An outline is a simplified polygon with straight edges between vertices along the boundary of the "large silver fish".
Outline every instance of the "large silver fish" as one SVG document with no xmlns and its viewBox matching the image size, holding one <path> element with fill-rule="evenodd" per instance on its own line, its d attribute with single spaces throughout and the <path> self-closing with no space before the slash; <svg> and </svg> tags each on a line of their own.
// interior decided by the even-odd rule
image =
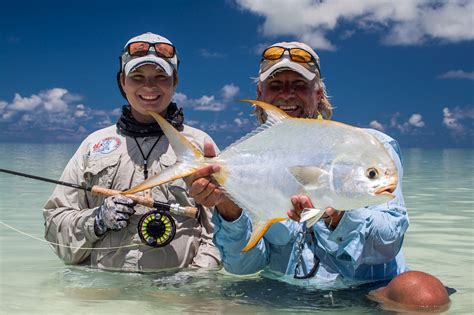
<svg viewBox="0 0 474 315">
<path fill-rule="evenodd" d="M 207 158 L 161 116 L 150 112 L 163 130 L 177 156 L 176 164 L 125 192 L 131 194 L 192 174 L 197 169 L 210 164 L 220 164 L 220 171 L 212 175 L 216 181 L 233 201 L 243 209 L 248 209 L 254 226 L 251 239 L 243 251 L 247 251 L 254 246 L 270 226 L 275 222 L 287 219 L 286 211 L 292 208 L 290 197 L 297 194 L 304 194 L 310 197 L 316 209 L 305 209 L 301 219 L 311 226 L 322 216 L 326 207 L 345 210 L 383 203 L 393 198 L 392 194 L 397 184 L 397 169 L 391 157 L 380 141 L 362 129 L 330 120 L 293 118 L 275 106 L 255 100 L 243 100 L 263 108 L 268 116 L 267 122 L 251 133 L 227 148 L 214 158 Z"/>
</svg>

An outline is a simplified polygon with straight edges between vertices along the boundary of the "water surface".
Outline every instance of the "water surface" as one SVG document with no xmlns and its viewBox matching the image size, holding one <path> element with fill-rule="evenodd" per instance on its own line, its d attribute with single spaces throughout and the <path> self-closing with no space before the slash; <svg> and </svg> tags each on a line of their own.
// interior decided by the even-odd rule
<svg viewBox="0 0 474 315">
<path fill-rule="evenodd" d="M 133 274 L 101 271 L 64 265 L 43 240 L 43 221 L 41 209 L 55 185 L 0 173 L 0 221 L 40 239 L 35 240 L 0 224 L 0 314 L 91 314 L 162 313 L 291 314 L 297 312 L 343 314 L 372 314 L 389 313 L 379 309 L 377 304 L 364 298 L 365 290 L 320 291 L 307 289 L 256 276 L 246 277 L 237 277 L 221 272 L 195 272 L 188 270 L 150 274 Z M 474 150 L 430 150 L 412 149 L 403 151 L 405 168 L 404 181 L 404 194 L 410 218 L 410 226 L 406 235 L 403 249 L 410 268 L 430 273 L 441 279 L 444 284 L 457 290 L 451 297 L 453 303 L 448 313 L 457 314 L 474 313 L 474 182 Z M 0 167 L 57 179 L 78 145 L 71 144 L 24 144 L 0 143 Z"/>
</svg>

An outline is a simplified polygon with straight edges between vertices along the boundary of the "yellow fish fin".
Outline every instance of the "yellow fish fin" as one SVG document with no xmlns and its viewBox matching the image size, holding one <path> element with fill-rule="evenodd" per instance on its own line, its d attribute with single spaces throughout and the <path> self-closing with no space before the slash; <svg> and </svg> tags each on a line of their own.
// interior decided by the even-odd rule
<svg viewBox="0 0 474 315">
<path fill-rule="evenodd" d="M 171 145 L 177 156 L 177 161 L 181 161 L 185 157 L 203 158 L 203 154 L 185 137 L 162 117 L 162 116 L 154 112 L 148 111 L 148 112 L 157 122 L 160 126 Z"/>
<path fill-rule="evenodd" d="M 122 193 L 125 194 L 132 194 L 161 185 L 170 181 L 185 177 L 193 173 L 199 167 L 203 165 L 204 157 L 200 150 L 195 147 L 192 143 L 170 124 L 160 115 L 154 112 L 148 111 L 149 114 L 157 121 L 168 140 L 175 153 L 178 161 L 170 167 L 162 170 L 159 174 L 155 175 Z"/>
<path fill-rule="evenodd" d="M 247 244 L 241 251 L 242 254 L 242 252 L 246 252 L 253 248 L 263 236 L 270 227 L 273 224 L 277 222 L 283 221 L 289 219 L 287 218 L 274 218 L 269 220 L 263 224 L 255 226 L 250 239 Z"/>
<path fill-rule="evenodd" d="M 287 119 L 292 119 L 292 117 L 287 114 L 287 113 L 276 106 L 271 104 L 256 100 L 244 99 L 241 100 L 241 101 L 250 103 L 255 106 L 261 107 L 267 113 L 268 117 L 271 121 L 276 122 L 281 121 Z"/>
<path fill-rule="evenodd" d="M 180 162 L 172 166 L 163 170 L 158 174 L 153 176 L 131 188 L 127 190 L 122 192 L 122 194 L 134 194 L 145 190 L 151 188 L 161 185 L 174 180 L 188 176 L 194 173 L 196 169 L 194 166 L 192 169 L 188 170 L 181 171 L 180 168 L 181 164 Z"/>
</svg>

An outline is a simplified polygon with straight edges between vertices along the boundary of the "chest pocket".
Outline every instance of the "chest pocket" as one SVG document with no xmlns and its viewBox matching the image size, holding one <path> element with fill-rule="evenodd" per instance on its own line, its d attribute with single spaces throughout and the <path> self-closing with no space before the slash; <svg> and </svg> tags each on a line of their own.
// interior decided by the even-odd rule
<svg viewBox="0 0 474 315">
<path fill-rule="evenodd" d="M 84 171 L 84 179 L 87 185 L 87 186 L 91 187 L 95 185 L 106 188 L 112 188 L 113 182 L 118 170 L 120 164 L 120 160 L 121 154 L 116 154 L 112 155 L 104 155 L 91 157 L 87 160 L 87 164 Z M 105 197 L 96 195 L 92 196 L 88 194 L 89 200 L 93 201 L 91 203 L 96 205 L 101 203 Z"/>
</svg>

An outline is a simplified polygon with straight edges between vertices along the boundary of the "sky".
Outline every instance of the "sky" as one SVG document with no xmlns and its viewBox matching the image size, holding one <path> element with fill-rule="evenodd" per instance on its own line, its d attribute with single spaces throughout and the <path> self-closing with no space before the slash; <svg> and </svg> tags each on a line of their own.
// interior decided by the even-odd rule
<svg viewBox="0 0 474 315">
<path fill-rule="evenodd" d="M 3 3 L 0 13 L 0 142 L 80 142 L 91 132 L 115 123 L 125 101 L 119 93 L 115 78 L 119 66 L 118 58 L 124 45 L 129 38 L 148 31 L 168 37 L 177 48 L 180 60 L 179 83 L 173 99 L 184 109 L 186 123 L 207 132 L 222 149 L 258 126 L 250 105 L 238 101 L 243 98 L 255 98 L 255 82 L 262 50 L 269 45 L 282 41 L 304 41 L 316 50 L 321 60 L 321 71 L 334 111 L 333 119 L 350 125 L 381 130 L 399 141 L 402 148 L 472 148 L 474 141 L 474 0 L 430 1 L 406 0 L 395 1 L 375 0 L 295 0 L 121 1 L 8 1 Z"/>
</svg>

